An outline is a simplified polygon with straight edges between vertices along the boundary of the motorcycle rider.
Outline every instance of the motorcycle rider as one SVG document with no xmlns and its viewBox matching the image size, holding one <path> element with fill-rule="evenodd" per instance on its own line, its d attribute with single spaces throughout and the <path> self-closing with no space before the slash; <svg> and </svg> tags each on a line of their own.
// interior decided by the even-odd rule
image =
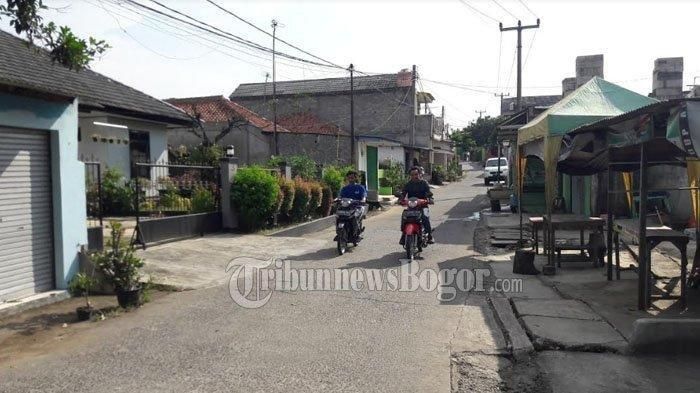
<svg viewBox="0 0 700 393">
<path fill-rule="evenodd" d="M 365 230 L 361 222 L 366 215 L 367 211 L 366 212 L 367 207 L 365 204 L 367 196 L 367 191 L 364 186 L 358 183 L 358 172 L 351 170 L 346 173 L 346 180 L 348 184 L 341 189 L 339 193 L 339 198 L 343 199 L 346 198 L 355 200 L 362 203 L 361 208 L 362 213 L 357 224 L 361 232 Z"/>
<path fill-rule="evenodd" d="M 433 194 L 427 181 L 423 180 L 420 168 L 418 167 L 412 167 L 409 172 L 410 178 L 409 182 L 404 187 L 401 193 L 401 199 L 414 197 L 416 198 L 432 200 Z M 422 225 L 428 236 L 428 243 L 433 245 L 434 241 L 432 234 L 432 229 L 429 217 L 425 213 L 422 216 Z M 404 246 L 405 240 L 405 235 L 402 234 L 400 244 Z M 400 226 L 403 228 L 403 221 Z"/>
</svg>

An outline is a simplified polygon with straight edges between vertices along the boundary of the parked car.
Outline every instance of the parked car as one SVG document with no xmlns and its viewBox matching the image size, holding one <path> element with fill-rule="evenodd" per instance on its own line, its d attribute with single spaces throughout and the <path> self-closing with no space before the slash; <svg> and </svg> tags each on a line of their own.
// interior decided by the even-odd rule
<svg viewBox="0 0 700 393">
<path fill-rule="evenodd" d="M 497 181 L 504 180 L 508 178 L 508 160 L 502 156 L 500 159 L 500 173 L 499 170 L 499 158 L 490 158 L 486 160 L 484 168 L 484 184 L 488 186 L 493 181 Z"/>
</svg>

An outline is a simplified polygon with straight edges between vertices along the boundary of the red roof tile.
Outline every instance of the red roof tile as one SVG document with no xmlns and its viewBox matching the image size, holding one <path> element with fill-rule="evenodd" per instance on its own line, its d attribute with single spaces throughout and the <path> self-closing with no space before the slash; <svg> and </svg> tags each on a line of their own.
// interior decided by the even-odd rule
<svg viewBox="0 0 700 393">
<path fill-rule="evenodd" d="M 342 135 L 345 136 L 350 135 L 334 124 L 323 121 L 310 112 L 299 112 L 278 118 L 278 125 L 281 125 L 288 130 L 294 133 L 307 134 Z"/>
<path fill-rule="evenodd" d="M 230 119 L 237 116 L 244 118 L 252 125 L 264 131 L 271 132 L 274 130 L 273 122 L 244 107 L 237 103 L 235 103 L 222 96 L 206 96 L 204 97 L 176 98 L 164 100 L 167 102 L 183 110 L 191 116 L 195 116 L 195 112 L 200 115 L 200 120 L 206 123 L 213 123 L 226 122 Z M 278 121 L 278 132 L 291 132 L 281 127 Z"/>
</svg>

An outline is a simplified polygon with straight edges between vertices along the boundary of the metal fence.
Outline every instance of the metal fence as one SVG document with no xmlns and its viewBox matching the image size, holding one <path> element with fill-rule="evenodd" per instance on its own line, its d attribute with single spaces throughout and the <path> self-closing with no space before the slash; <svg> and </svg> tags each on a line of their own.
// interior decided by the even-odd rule
<svg viewBox="0 0 700 393">
<path fill-rule="evenodd" d="M 101 164 L 98 162 L 84 162 L 85 170 L 86 196 L 86 202 L 87 224 L 88 228 L 103 227 L 103 206 L 102 181 Z"/>
<path fill-rule="evenodd" d="M 212 166 L 178 165 L 159 163 L 136 163 L 134 173 L 138 173 L 139 177 L 132 180 L 135 188 L 135 206 L 137 222 L 143 217 L 154 218 L 199 213 L 215 212 L 220 210 L 220 168 Z"/>
</svg>

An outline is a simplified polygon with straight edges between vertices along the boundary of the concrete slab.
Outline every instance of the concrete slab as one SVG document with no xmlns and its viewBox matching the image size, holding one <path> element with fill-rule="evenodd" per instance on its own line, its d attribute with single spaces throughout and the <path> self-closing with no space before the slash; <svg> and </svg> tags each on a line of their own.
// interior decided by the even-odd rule
<svg viewBox="0 0 700 393">
<path fill-rule="evenodd" d="M 634 353 L 643 353 L 647 354 L 654 353 L 677 354 L 683 353 L 694 354 L 700 354 L 700 348 L 700 319 L 669 319 L 663 318 L 655 319 L 645 318 L 634 321 L 634 330 L 630 342 L 630 350 Z"/>
<path fill-rule="evenodd" d="M 527 299 L 513 299 L 514 307 L 519 316 L 540 316 L 575 319 L 598 321 L 602 321 L 602 318 L 593 311 L 589 306 L 582 302 L 577 300 L 557 299 L 549 300 L 535 299 L 537 300 Z"/>
<path fill-rule="evenodd" d="M 645 371 L 629 358 L 623 356 L 611 354 L 551 351 L 545 351 L 538 354 L 537 361 L 550 384 L 553 393 L 590 393 L 629 392 L 650 393 L 659 391 L 654 386 L 654 382 L 645 375 Z"/>
<path fill-rule="evenodd" d="M 50 291 L 44 292 L 13 301 L 0 303 L 0 318 L 2 318 L 20 313 L 30 309 L 40 307 L 70 298 L 70 294 L 65 290 L 54 290 Z"/>
<path fill-rule="evenodd" d="M 536 348 L 559 348 L 582 351 L 601 351 L 622 352 L 626 347 L 628 342 L 606 322 L 574 319 L 546 317 L 540 316 L 523 316 L 521 320 L 526 330 L 532 339 Z"/>
<path fill-rule="evenodd" d="M 512 355 L 516 360 L 521 361 L 527 358 L 530 354 L 534 352 L 534 348 L 530 340 L 515 316 L 513 310 L 509 301 L 504 298 L 496 297 L 491 299 L 491 303 L 494 309 L 496 315 L 505 331 L 506 336 L 511 348 Z"/>
</svg>

